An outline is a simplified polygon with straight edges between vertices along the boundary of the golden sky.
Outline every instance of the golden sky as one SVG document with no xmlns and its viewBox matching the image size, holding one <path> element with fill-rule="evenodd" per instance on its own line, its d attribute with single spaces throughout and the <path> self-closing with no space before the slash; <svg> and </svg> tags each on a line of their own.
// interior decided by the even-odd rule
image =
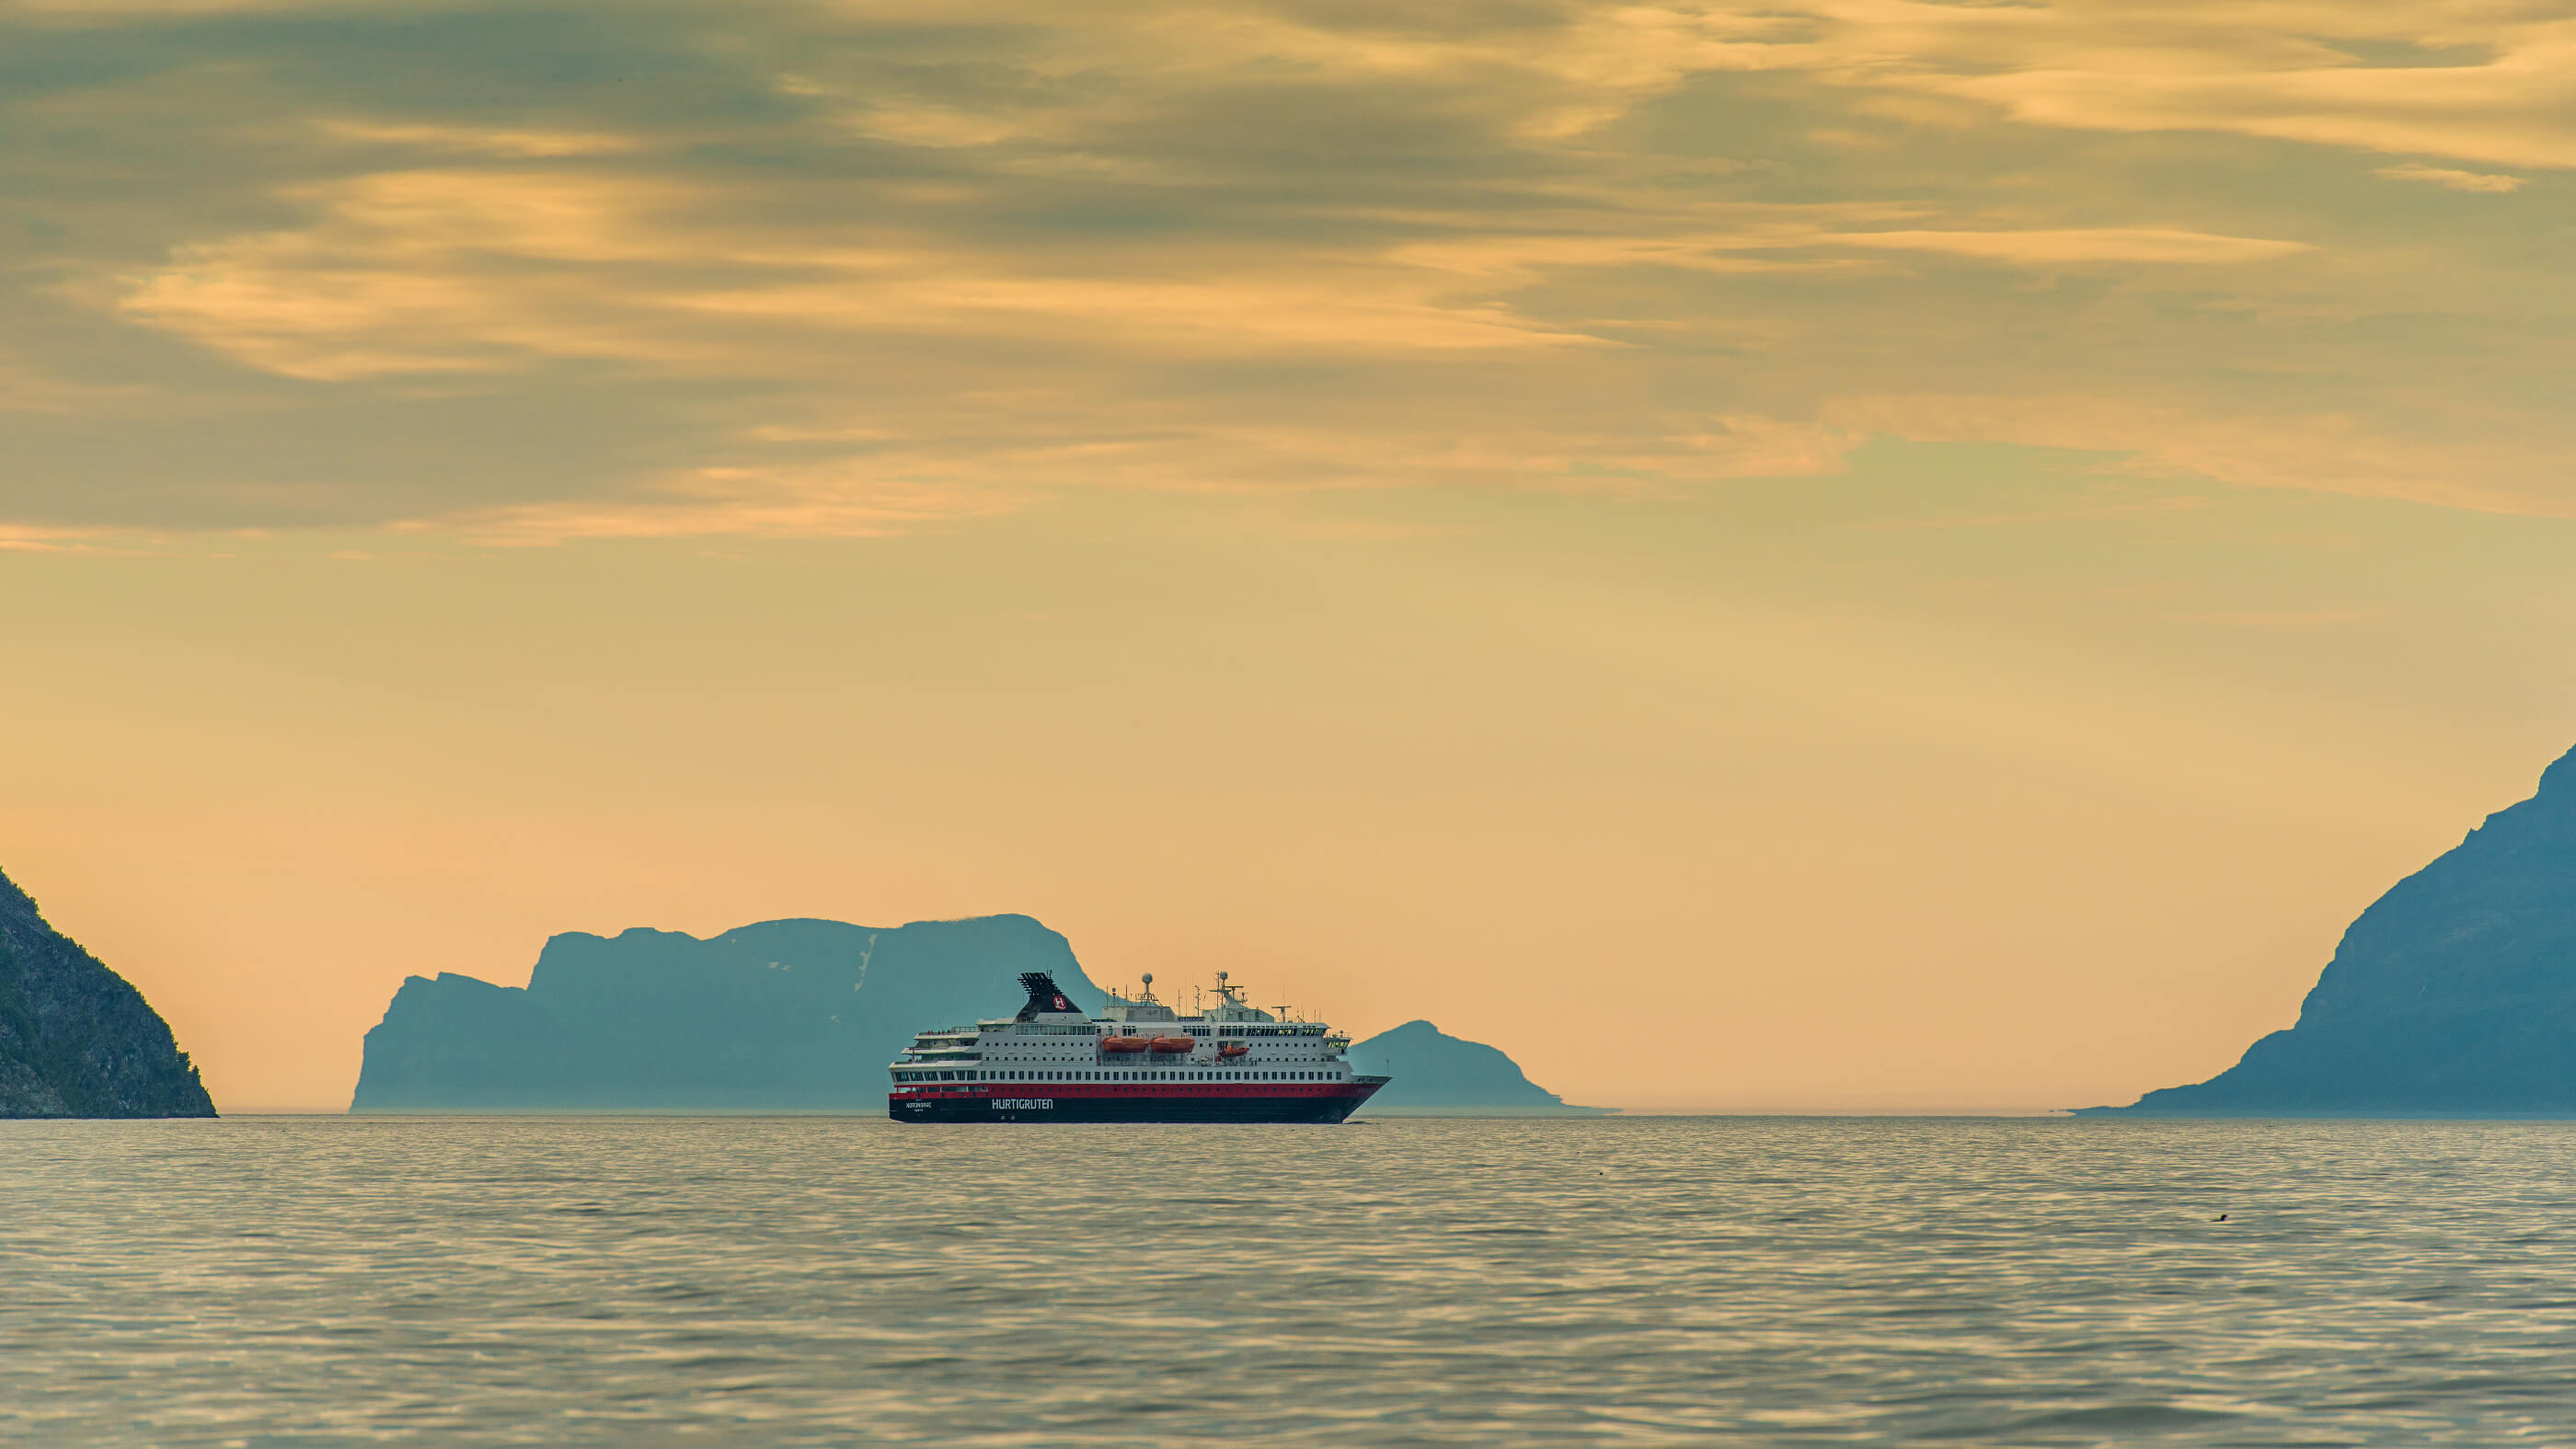
<svg viewBox="0 0 2576 1449">
<path fill-rule="evenodd" d="M 0 604 L 7 617 L 0 864 L 165 1010 L 227 1107 L 344 1104 L 364 1032 L 404 974 L 448 969 L 517 982 L 550 932 L 1026 911 L 1065 931 L 1100 980 L 1236 971 L 1363 1032 L 1419 1016 L 1504 1047 L 1571 1099 L 1648 1107 L 2042 1107 L 2103 1101 L 2205 1075 L 2291 1015 L 2343 922 L 2576 741 L 2575 408 L 2576 12 L 2516 3 L 1738 4 L 461 4 L 422 0 L 0 0 Z"/>
</svg>

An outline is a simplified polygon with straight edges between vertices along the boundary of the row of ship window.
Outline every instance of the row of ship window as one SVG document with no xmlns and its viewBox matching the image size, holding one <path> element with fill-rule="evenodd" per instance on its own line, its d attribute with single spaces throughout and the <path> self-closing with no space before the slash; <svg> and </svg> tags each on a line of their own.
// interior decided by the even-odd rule
<svg viewBox="0 0 2576 1449">
<path fill-rule="evenodd" d="M 962 1070 L 902 1073 L 903 1080 L 955 1081 L 1147 1080 L 1193 1081 L 1259 1080 L 1330 1080 L 1334 1074 L 1318 1072 L 1077 1072 L 1069 1074 L 1026 1072 L 1000 1072 L 988 1074 Z"/>
</svg>

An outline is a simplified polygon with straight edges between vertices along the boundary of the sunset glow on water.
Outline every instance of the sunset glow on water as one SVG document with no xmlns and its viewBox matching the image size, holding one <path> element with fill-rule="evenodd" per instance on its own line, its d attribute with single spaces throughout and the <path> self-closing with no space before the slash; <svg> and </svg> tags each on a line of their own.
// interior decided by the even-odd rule
<svg viewBox="0 0 2576 1449">
<path fill-rule="evenodd" d="M 1217 1437 L 1275 1445 L 1691 1444 L 2482 1445 L 2576 1434 L 2560 1371 L 2576 1344 L 2573 1129 L 2559 1124 L 2299 1124 L 1753 1119 L 1374 1122 L 1335 1128 L 902 1127 L 859 1119 L 263 1119 L 204 1124 L 0 1124 L 0 1431 L 25 1442 L 208 1449 L 221 1445 L 1133 1444 Z"/>
</svg>

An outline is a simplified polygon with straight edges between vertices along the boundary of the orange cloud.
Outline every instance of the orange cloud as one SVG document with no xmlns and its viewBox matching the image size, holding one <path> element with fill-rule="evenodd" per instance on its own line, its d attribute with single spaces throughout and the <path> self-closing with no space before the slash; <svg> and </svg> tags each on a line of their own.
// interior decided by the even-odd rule
<svg viewBox="0 0 2576 1449">
<path fill-rule="evenodd" d="M 2087 262 L 2218 265 L 2266 261 L 2315 249 L 2308 243 L 2151 228 L 2095 228 L 2012 231 L 1959 231 L 1899 230 L 1838 234 L 1822 240 L 1847 246 L 1944 252 L 2002 262 L 2035 265 Z"/>
<path fill-rule="evenodd" d="M 2511 380 L 2558 365 L 2565 283 L 2489 236 L 2433 234 L 2341 151 L 2556 165 L 2573 156 L 2569 24 L 2445 0 L 2358 13 L 2320 3 L 2000 6 L 1825 0 L 1800 6 L 1597 4 L 1397 16 L 1143 0 L 1067 16 L 978 0 L 744 9 L 737 20 L 775 43 L 704 61 L 727 103 L 696 116 L 639 111 L 620 92 L 524 94 L 456 115 L 427 100 L 261 110 L 265 210 L 186 207 L 157 256 L 103 262 L 66 250 L 56 293 L 230 364 L 353 399 L 536 397 L 569 386 L 628 395 L 674 433 L 651 457 L 569 443 L 591 473 L 563 493 L 400 511 L 498 535 L 886 529 L 1074 485 L 1244 491 L 1448 484 L 1653 491 L 1731 477 L 1832 471 L 1871 432 L 2085 447 L 2234 481 L 2555 511 L 2567 429 Z M 2500 193 L 2523 179 L 2417 159 L 2377 167 L 2379 178 Z M 2246 180 L 2282 163 L 2311 168 L 2297 209 Z M 874 42 L 936 14 L 941 38 L 911 50 Z M 42 102 L 94 127 L 98 95 Z"/>
<path fill-rule="evenodd" d="M 2410 163 L 2376 169 L 2374 174 L 2387 179 L 2422 182 L 2454 190 L 2477 193 L 2504 194 L 2519 190 L 2526 184 L 2524 177 L 2474 172 Z"/>
</svg>

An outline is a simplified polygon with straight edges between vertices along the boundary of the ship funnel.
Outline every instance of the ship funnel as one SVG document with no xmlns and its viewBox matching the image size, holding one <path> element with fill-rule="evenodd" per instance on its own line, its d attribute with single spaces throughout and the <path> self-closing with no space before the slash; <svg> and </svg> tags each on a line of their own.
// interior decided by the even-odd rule
<svg viewBox="0 0 2576 1449">
<path fill-rule="evenodd" d="M 1020 973 L 1019 980 L 1028 994 L 1028 1000 L 1017 1015 L 1016 1020 L 1027 1021 L 1040 1014 L 1075 1012 L 1079 1010 L 1059 988 L 1049 973 L 1041 972 Z"/>
</svg>

